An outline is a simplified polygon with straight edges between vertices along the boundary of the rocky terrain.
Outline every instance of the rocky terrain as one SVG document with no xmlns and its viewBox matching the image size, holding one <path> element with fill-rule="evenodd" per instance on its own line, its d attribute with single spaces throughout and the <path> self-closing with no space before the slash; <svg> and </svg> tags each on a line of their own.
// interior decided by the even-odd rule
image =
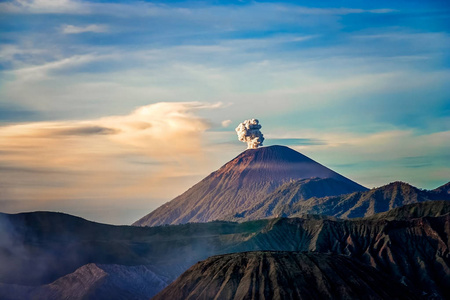
<svg viewBox="0 0 450 300">
<path fill-rule="evenodd" d="M 282 252 L 265 252 L 259 251 L 230 254 L 212 257 L 196 264 L 183 273 L 179 278 L 154 297 L 153 300 L 177 299 L 204 300 L 215 299 L 227 299 L 231 300 L 246 299 L 250 300 L 265 299 L 371 299 L 423 299 L 398 282 L 394 281 L 376 269 L 362 264 L 345 256 L 316 253 Z"/>
<path fill-rule="evenodd" d="M 350 220 L 323 217 L 307 216 L 300 218 L 278 218 L 237 223 L 229 222 L 215 222 L 153 227 L 116 226 L 101 224 L 64 214 L 44 212 L 15 214 L 0 214 L 0 264 L 0 298 L 25 292 L 32 286 L 36 288 L 44 285 L 63 286 L 55 283 L 86 265 L 93 275 L 88 272 L 75 282 L 85 282 L 87 293 L 92 295 L 104 285 L 99 284 L 103 273 L 112 274 L 109 270 L 115 266 L 128 271 L 130 266 L 136 267 L 134 274 L 144 274 L 140 270 L 149 270 L 148 280 L 156 280 L 147 296 L 138 299 L 148 299 L 149 294 L 158 292 L 162 282 L 170 283 L 194 264 L 213 255 L 251 251 L 304 251 L 345 255 L 359 262 L 373 267 L 397 282 L 401 282 L 407 287 L 417 289 L 427 297 L 438 299 L 450 298 L 448 287 L 450 283 L 450 261 L 449 246 L 450 224 L 450 201 L 432 201 L 409 205 L 384 213 L 365 218 Z M 109 291 L 117 296 L 124 292 L 120 280 L 110 280 L 108 286 Z M 128 290 L 140 290 L 141 281 L 136 281 L 136 287 L 131 280 Z"/>
<path fill-rule="evenodd" d="M 329 196 L 358 191 L 363 191 L 367 189 L 305 156 L 287 147 L 281 146 L 271 146 L 254 149 L 248 149 L 178 197 L 156 209 L 133 224 L 139 226 L 154 226 L 166 224 L 181 224 L 191 222 L 206 222 L 224 218 L 228 216 L 251 208 L 280 186 L 294 180 L 309 179 L 303 183 L 305 196 Z M 333 179 L 326 181 L 311 181 L 312 178 Z"/>
</svg>

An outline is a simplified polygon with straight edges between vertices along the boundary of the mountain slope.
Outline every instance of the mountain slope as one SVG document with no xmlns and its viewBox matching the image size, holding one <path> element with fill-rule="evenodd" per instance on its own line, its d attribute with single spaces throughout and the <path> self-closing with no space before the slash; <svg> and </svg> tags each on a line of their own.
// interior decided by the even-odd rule
<svg viewBox="0 0 450 300">
<path fill-rule="evenodd" d="M 450 201 L 442 200 L 435 200 L 433 201 L 428 201 L 420 203 L 415 203 L 407 205 L 392 209 L 386 212 L 378 213 L 363 219 L 367 220 L 408 220 L 413 218 L 430 217 L 437 217 L 446 215 L 450 213 Z"/>
<path fill-rule="evenodd" d="M 340 255 L 334 255 L 314 253 L 284 252 L 263 252 L 248 252 L 215 256 L 196 264 L 186 271 L 175 281 L 153 298 L 153 300 L 178 299 L 204 300 L 211 299 L 246 299 L 250 300 L 263 299 L 375 299 L 423 299 L 406 288 L 375 269 Z"/>
<path fill-rule="evenodd" d="M 222 219 L 232 221 L 251 220 L 276 217 L 285 216 L 284 208 L 291 206 L 298 202 L 302 202 L 312 198 L 322 198 L 328 196 L 332 196 L 345 195 L 354 192 L 354 185 L 331 178 L 324 179 L 316 178 L 310 179 L 302 179 L 285 183 L 267 196 L 262 198 L 258 201 L 255 201 L 255 205 L 249 209 L 235 214 L 231 216 L 226 216 Z"/>
<path fill-rule="evenodd" d="M 10 215 L 0 214 L 0 281 L 7 284 L 36 285 L 48 284 L 86 264 L 151 265 L 151 270 L 158 276 L 172 281 L 195 263 L 214 255 L 238 252 L 261 250 L 292 251 L 309 251 L 347 255 L 361 262 L 372 266 L 396 280 L 417 288 L 430 295 L 437 295 L 435 299 L 450 298 L 450 294 L 447 288 L 450 284 L 450 214 L 442 214 L 450 210 L 450 201 L 420 203 L 400 208 L 386 218 L 376 217 L 349 220 L 325 219 L 316 217 L 267 219 L 240 223 L 224 222 L 196 223 L 172 226 L 150 227 L 115 226 L 91 222 L 68 215 L 47 212 Z M 5 295 L 0 288 L 0 299 Z M 436 203 L 440 207 L 433 208 Z"/>
<path fill-rule="evenodd" d="M 242 221 L 282 216 L 289 217 L 298 217 L 304 214 L 318 214 L 343 218 L 351 218 L 366 217 L 381 212 L 385 212 L 391 209 L 405 205 L 433 200 L 450 200 L 450 194 L 442 192 L 421 190 L 403 182 L 394 182 L 384 186 L 367 191 L 322 198 L 312 197 L 308 199 L 297 196 L 302 187 L 302 181 L 285 184 L 265 198 L 252 208 L 224 218 L 225 220 Z"/>
<path fill-rule="evenodd" d="M 447 183 L 433 190 L 434 191 L 438 193 L 450 194 L 450 182 Z"/>
<path fill-rule="evenodd" d="M 272 146 L 255 149 L 248 149 L 178 197 L 156 209 L 133 224 L 137 226 L 154 226 L 166 224 L 179 224 L 191 222 L 206 222 L 222 218 L 225 216 L 251 208 L 259 200 L 264 198 L 278 187 L 289 181 L 312 178 L 330 178 L 343 183 L 346 187 L 346 191 L 365 191 L 365 188 L 299 153 L 287 147 L 281 146 Z M 333 191 L 332 195 L 337 194 Z"/>
<path fill-rule="evenodd" d="M 0 283 L 0 294 L 4 300 L 15 299 L 54 300 L 65 299 L 103 300 L 120 299 L 126 300 L 129 299 L 149 299 L 166 286 L 170 281 L 166 278 L 156 274 L 147 266 L 102 265 L 91 263 L 78 268 L 75 272 L 66 275 L 49 284 L 35 287 L 6 284 Z"/>
</svg>

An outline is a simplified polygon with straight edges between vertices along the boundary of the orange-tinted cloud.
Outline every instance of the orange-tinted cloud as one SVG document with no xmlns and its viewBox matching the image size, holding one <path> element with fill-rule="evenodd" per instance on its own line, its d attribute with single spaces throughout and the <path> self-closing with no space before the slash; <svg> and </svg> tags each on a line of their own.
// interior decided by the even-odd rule
<svg viewBox="0 0 450 300">
<path fill-rule="evenodd" d="M 78 121 L 38 122 L 6 126 L 0 127 L 0 178 L 3 183 L 0 187 L 0 200 L 28 201 L 29 209 L 50 209 L 60 206 L 62 199 L 79 199 L 80 205 L 88 208 L 94 206 L 110 206 L 126 200 L 133 207 L 133 201 L 140 201 L 140 206 L 146 197 L 150 203 L 152 198 L 168 200 L 197 180 L 207 167 L 202 144 L 203 133 L 210 127 L 209 121 L 196 115 L 196 111 L 219 108 L 221 104 L 206 104 L 194 102 L 180 102 L 178 103 L 157 103 L 141 107 L 127 115 L 112 116 L 91 120 Z M 61 209 L 72 213 L 70 208 Z"/>
</svg>

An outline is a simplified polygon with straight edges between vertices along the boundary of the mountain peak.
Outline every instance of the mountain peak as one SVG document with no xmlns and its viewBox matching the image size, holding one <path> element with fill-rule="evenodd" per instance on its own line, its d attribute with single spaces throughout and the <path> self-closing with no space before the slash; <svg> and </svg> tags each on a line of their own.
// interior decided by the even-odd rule
<svg viewBox="0 0 450 300">
<path fill-rule="evenodd" d="M 190 222 L 206 222 L 223 218 L 252 207 L 257 202 L 263 199 L 270 193 L 288 181 L 313 178 L 331 178 L 343 183 L 354 191 L 366 190 L 365 188 L 298 152 L 285 146 L 270 146 L 253 149 L 249 149 L 243 152 L 216 171 L 212 173 L 180 196 L 165 204 L 133 224 L 143 226 L 151 226 L 167 224 L 180 224 Z"/>
<path fill-rule="evenodd" d="M 291 161 L 289 162 L 298 161 L 312 161 L 308 157 L 288 147 L 279 145 L 270 146 L 262 147 L 255 149 L 248 149 L 240 154 L 235 158 L 246 157 L 253 157 L 257 160 L 272 161 Z"/>
<path fill-rule="evenodd" d="M 402 187 L 400 186 L 407 187 L 413 187 L 412 185 L 406 182 L 400 181 L 395 181 L 385 185 L 384 187 Z"/>
<path fill-rule="evenodd" d="M 240 154 L 211 175 L 215 178 L 221 177 L 234 178 L 241 178 L 243 184 L 259 184 L 264 181 L 273 182 L 277 187 L 291 180 L 296 180 L 314 178 L 332 178 L 344 182 L 348 182 L 350 180 L 337 173 L 304 155 L 288 147 L 276 145 L 252 149 L 248 149 Z M 356 183 L 351 181 L 355 188 L 355 190 L 365 190 L 365 188 Z"/>
</svg>

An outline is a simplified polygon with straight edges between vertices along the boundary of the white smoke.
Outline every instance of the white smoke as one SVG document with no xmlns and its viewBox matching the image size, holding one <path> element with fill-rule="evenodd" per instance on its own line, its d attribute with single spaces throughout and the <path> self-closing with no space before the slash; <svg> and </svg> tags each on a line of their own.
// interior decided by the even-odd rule
<svg viewBox="0 0 450 300">
<path fill-rule="evenodd" d="M 239 141 L 246 142 L 248 146 L 247 149 L 255 149 L 259 147 L 259 146 L 263 146 L 264 137 L 260 130 L 262 126 L 258 123 L 260 122 L 256 119 L 251 119 L 239 124 L 237 128 L 235 129 L 238 136 Z"/>
</svg>

